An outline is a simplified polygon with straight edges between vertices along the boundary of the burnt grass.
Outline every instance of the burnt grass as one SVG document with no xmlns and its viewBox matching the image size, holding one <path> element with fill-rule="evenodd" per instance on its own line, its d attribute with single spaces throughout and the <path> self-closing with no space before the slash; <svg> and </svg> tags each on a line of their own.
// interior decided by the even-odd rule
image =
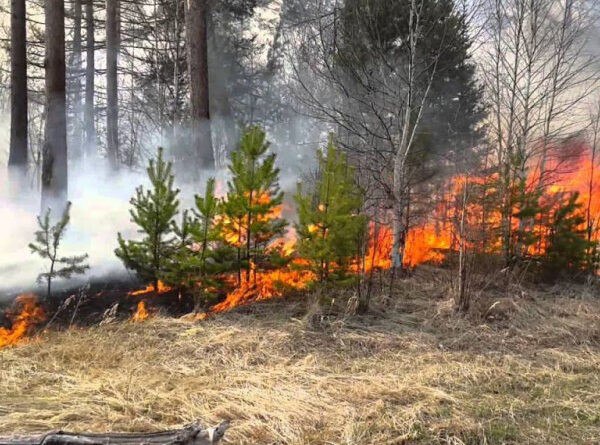
<svg viewBox="0 0 600 445">
<path fill-rule="evenodd" d="M 138 295 L 131 295 L 131 292 L 139 291 L 147 287 L 144 283 L 130 276 L 123 276 L 95 278 L 86 283 L 70 287 L 59 287 L 49 299 L 44 294 L 44 288 L 33 288 L 23 292 L 10 292 L 4 294 L 4 298 L 0 300 L 0 326 L 10 327 L 10 323 L 6 311 L 18 295 L 30 292 L 38 295 L 38 302 L 42 306 L 53 329 L 63 329 L 72 326 L 82 327 L 96 325 L 103 320 L 110 309 L 114 308 L 110 318 L 116 321 L 123 321 L 129 319 L 135 312 L 140 301 L 145 300 L 154 313 L 176 317 L 189 313 L 194 307 L 193 299 L 174 290 L 158 294 L 154 292 Z"/>
</svg>

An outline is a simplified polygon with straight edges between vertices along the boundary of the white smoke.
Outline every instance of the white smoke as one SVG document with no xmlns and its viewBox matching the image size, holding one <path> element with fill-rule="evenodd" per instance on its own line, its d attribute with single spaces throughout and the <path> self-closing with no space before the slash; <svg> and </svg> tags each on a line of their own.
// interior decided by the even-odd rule
<svg viewBox="0 0 600 445">
<path fill-rule="evenodd" d="M 128 171 L 121 172 L 117 175 L 110 174 L 102 162 L 98 160 L 91 169 L 71 165 L 69 183 L 69 198 L 72 203 L 71 220 L 59 250 L 60 257 L 87 253 L 89 257 L 90 271 L 83 279 L 99 275 L 122 274 L 124 270 L 121 264 L 114 254 L 117 232 L 121 231 L 125 236 L 135 236 L 136 230 L 130 221 L 129 210 L 129 200 L 133 194 L 136 186 L 147 181 L 143 174 Z M 8 180 L 7 170 L 3 169 L 0 175 L 0 219 L 3 223 L 0 238 L 0 289 L 28 288 L 34 285 L 38 274 L 46 270 L 47 263 L 29 250 L 28 244 L 33 241 L 37 225 L 36 216 L 41 213 L 39 190 L 30 184 L 18 186 Z"/>
</svg>

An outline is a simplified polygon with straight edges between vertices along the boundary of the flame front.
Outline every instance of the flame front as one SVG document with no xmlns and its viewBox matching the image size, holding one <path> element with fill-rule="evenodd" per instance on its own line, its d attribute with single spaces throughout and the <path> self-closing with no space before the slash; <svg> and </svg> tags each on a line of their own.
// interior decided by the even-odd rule
<svg viewBox="0 0 600 445">
<path fill-rule="evenodd" d="M 480 232 L 465 241 L 469 248 L 488 253 L 499 253 L 502 245 L 500 234 L 501 215 L 498 209 L 485 208 L 486 204 L 497 192 L 498 174 L 486 176 L 456 177 L 449 179 L 445 192 L 437 196 L 437 204 L 424 215 L 414 218 L 407 232 L 403 258 L 404 267 L 413 268 L 424 263 L 441 264 L 449 253 L 457 251 L 459 242 L 458 225 L 462 210 L 462 204 L 466 204 L 463 215 L 467 225 L 479 228 Z M 214 313 L 223 312 L 256 301 L 282 297 L 287 290 L 305 290 L 317 277 L 309 268 L 309 261 L 297 254 L 297 232 L 292 228 L 282 237 L 272 242 L 267 248 L 271 251 L 276 251 L 292 262 L 288 265 L 274 270 L 258 270 L 252 265 L 249 277 L 244 271 L 239 278 L 235 273 L 221 276 L 229 291 L 222 302 L 213 306 L 208 313 L 201 314 L 197 319 L 203 319 Z M 564 193 L 579 192 L 579 202 L 590 212 L 585 221 L 591 220 L 597 229 L 600 223 L 600 168 L 594 166 L 593 158 L 583 156 L 576 162 L 572 162 L 571 170 L 565 170 L 549 164 L 548 168 L 554 172 L 540 199 L 541 204 L 560 205 Z M 364 257 L 357 257 L 352 266 L 353 273 L 368 273 L 374 270 L 387 270 L 392 267 L 393 233 L 391 225 L 371 223 L 369 227 L 369 238 Z M 246 244 L 247 228 L 248 221 L 243 218 L 234 221 L 222 217 L 218 224 L 227 242 L 234 246 L 240 247 Z M 547 247 L 547 234 L 543 233 L 543 221 L 537 221 L 531 228 L 541 239 L 528 254 L 543 254 Z M 464 186 L 484 191 L 485 196 L 478 202 L 470 202 L 463 198 Z M 527 179 L 528 187 L 533 190 L 540 185 L 539 174 L 533 168 Z M 134 320 L 145 320 L 149 315 L 143 300 L 139 305 Z M 281 217 L 282 206 L 278 206 L 272 212 L 260 217 L 268 220 Z M 151 285 L 145 289 L 130 293 L 130 295 L 143 295 L 155 291 Z M 267 194 L 260 194 L 255 200 L 259 203 L 266 203 L 269 198 Z M 158 292 L 162 293 L 171 289 L 160 282 Z M 600 242 L 600 234 L 596 228 L 592 238 Z M 308 231 L 320 230 L 317 226 L 311 226 Z M 515 230 L 519 221 L 514 217 Z"/>
<path fill-rule="evenodd" d="M 0 327 L 0 348 L 14 345 L 24 340 L 32 328 L 41 323 L 46 319 L 45 312 L 38 303 L 37 297 L 33 294 L 23 294 L 16 298 L 13 308 L 7 311 L 7 316 L 13 325 L 9 328 Z"/>
<path fill-rule="evenodd" d="M 283 297 L 285 290 L 305 290 L 307 286 L 317 278 L 313 272 L 306 270 L 294 270 L 287 267 L 275 270 L 261 271 L 252 270 L 249 279 L 243 274 L 241 283 L 232 291 L 227 296 L 223 302 L 211 307 L 211 312 L 224 312 L 249 303 L 274 298 Z"/>
</svg>

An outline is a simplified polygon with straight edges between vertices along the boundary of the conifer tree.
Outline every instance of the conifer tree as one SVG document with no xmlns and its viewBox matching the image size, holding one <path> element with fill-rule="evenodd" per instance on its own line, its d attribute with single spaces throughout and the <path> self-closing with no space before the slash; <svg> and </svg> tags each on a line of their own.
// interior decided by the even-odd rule
<svg viewBox="0 0 600 445">
<path fill-rule="evenodd" d="M 555 211 L 551 218 L 547 249 L 544 261 L 545 271 L 548 277 L 554 279 L 566 273 L 582 270 L 586 266 L 587 253 L 590 249 L 590 244 L 587 240 L 585 228 L 585 218 L 579 198 L 579 193 L 575 192 L 571 194 Z"/>
<path fill-rule="evenodd" d="M 243 134 L 238 150 L 232 153 L 229 169 L 233 177 L 228 183 L 228 191 L 226 199 L 223 203 L 223 218 L 221 218 L 220 228 L 225 235 L 225 241 L 237 251 L 238 276 L 241 281 L 241 269 L 246 268 L 246 279 L 249 281 L 252 267 L 260 267 L 260 263 L 268 260 L 267 247 L 274 237 L 282 234 L 287 223 L 277 215 L 283 200 L 283 192 L 280 191 L 278 181 L 279 169 L 275 167 L 276 154 L 267 154 L 269 146 L 265 133 L 260 127 L 250 127 Z"/>
<path fill-rule="evenodd" d="M 48 271 L 38 275 L 38 282 L 46 281 L 47 286 L 47 298 L 51 298 L 51 287 L 53 278 L 61 278 L 68 279 L 75 275 L 83 274 L 90 267 L 85 262 L 88 257 L 88 254 L 66 257 L 60 257 L 58 253 L 59 248 L 67 227 L 70 221 L 70 214 L 71 202 L 67 202 L 66 206 L 60 219 L 53 226 L 51 222 L 51 209 L 47 210 L 43 217 L 38 216 L 37 219 L 40 230 L 35 232 L 35 241 L 28 246 L 32 252 L 49 261 Z"/>
<path fill-rule="evenodd" d="M 322 281 L 333 278 L 343 277 L 351 262 L 357 255 L 359 243 L 366 228 L 366 218 L 360 214 L 363 201 L 361 192 L 355 181 L 354 170 L 349 166 L 345 155 L 336 148 L 332 137 L 330 137 L 326 153 L 318 152 L 319 169 L 317 182 L 313 190 L 305 190 L 299 185 L 295 199 L 297 203 L 299 221 L 296 227 L 299 238 L 299 253 L 310 261 L 311 267 Z"/>
<path fill-rule="evenodd" d="M 174 219 L 178 212 L 179 203 L 178 198 L 179 190 L 174 188 L 174 177 L 172 173 L 172 163 L 163 160 L 163 149 L 159 148 L 156 160 L 150 159 L 147 171 L 151 184 L 151 188 L 147 190 L 141 185 L 136 190 L 136 195 L 129 201 L 133 207 L 130 211 L 132 220 L 139 228 L 138 232 L 144 235 L 140 241 L 130 240 L 125 240 L 119 232 L 118 237 L 119 246 L 114 253 L 121 259 L 126 267 L 135 271 L 141 279 L 151 281 L 155 289 L 158 289 L 158 282 L 162 277 L 168 264 L 176 251 L 176 240 L 173 233 Z"/>
<path fill-rule="evenodd" d="M 231 266 L 231 250 L 222 246 L 222 236 L 216 226 L 216 221 L 221 209 L 221 205 L 215 194 L 215 181 L 213 177 L 207 181 L 204 196 L 195 195 L 196 208 L 190 214 L 186 210 L 183 214 L 181 225 L 173 224 L 173 230 L 178 240 L 178 246 L 165 274 L 165 280 L 168 284 L 182 288 L 192 293 L 195 299 L 197 310 L 202 303 L 207 303 L 208 288 L 213 289 L 220 286 L 220 282 L 214 278 L 215 274 L 228 270 Z"/>
</svg>

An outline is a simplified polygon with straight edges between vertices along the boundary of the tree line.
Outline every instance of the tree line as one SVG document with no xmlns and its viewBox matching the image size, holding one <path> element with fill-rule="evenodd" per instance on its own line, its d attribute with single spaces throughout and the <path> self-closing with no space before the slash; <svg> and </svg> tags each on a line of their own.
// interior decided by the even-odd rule
<svg viewBox="0 0 600 445">
<path fill-rule="evenodd" d="M 597 145 L 599 115 L 593 94 L 598 81 L 598 59 L 588 38 L 597 22 L 597 6 L 584 0 L 525 0 L 461 2 L 456 0 L 411 0 L 399 3 L 382 0 L 183 1 L 177 0 L 84 2 L 75 0 L 68 4 L 55 0 L 40 5 L 20 0 L 12 2 L 11 74 L 12 110 L 10 164 L 17 167 L 39 162 L 43 196 L 66 196 L 68 160 L 100 151 L 115 169 L 142 165 L 158 144 L 166 145 L 175 168 L 193 165 L 192 174 L 224 166 L 248 125 L 261 124 L 291 162 L 302 143 L 323 140 L 328 132 L 336 132 L 336 143 L 356 175 L 363 194 L 362 213 L 379 226 L 391 228 L 393 269 L 402 269 L 412 229 L 426 226 L 449 232 L 448 248 L 458 253 L 461 283 L 480 255 L 493 254 L 497 268 L 512 270 L 552 258 L 565 260 L 557 269 L 598 270 L 597 245 L 599 231 Z M 26 118 L 29 98 L 44 105 L 39 122 L 46 123 L 38 157 L 27 141 L 35 124 Z M 45 94 L 35 94 L 36 76 L 44 68 Z M 35 18 L 43 5 L 45 25 Z M 103 56 L 105 69 L 95 65 L 98 54 Z M 294 125 L 299 116 L 310 125 Z M 42 64 L 40 49 L 46 48 Z"/>
</svg>

